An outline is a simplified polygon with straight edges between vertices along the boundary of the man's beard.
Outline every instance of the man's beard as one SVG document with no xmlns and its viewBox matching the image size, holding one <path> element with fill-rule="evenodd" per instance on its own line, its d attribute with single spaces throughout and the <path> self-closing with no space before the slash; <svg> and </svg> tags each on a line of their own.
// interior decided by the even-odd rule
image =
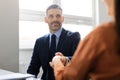
<svg viewBox="0 0 120 80">
<path fill-rule="evenodd" d="M 61 27 L 62 25 L 63 24 L 57 21 L 53 21 L 55 22 L 51 22 L 49 25 L 49 29 L 53 31 L 58 31 Z"/>
<path fill-rule="evenodd" d="M 55 21 L 53 22 L 49 25 L 53 25 L 55 23 L 59 25 L 60 27 L 61 25 L 62 24 L 58 21 Z"/>
</svg>

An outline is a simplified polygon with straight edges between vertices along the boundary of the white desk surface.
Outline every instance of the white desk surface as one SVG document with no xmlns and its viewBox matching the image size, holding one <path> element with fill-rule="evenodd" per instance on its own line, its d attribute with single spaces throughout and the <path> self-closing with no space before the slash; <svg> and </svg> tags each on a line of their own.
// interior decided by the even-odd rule
<svg viewBox="0 0 120 80">
<path fill-rule="evenodd" d="M 0 70 L 0 75 L 4 75 L 9 74 L 15 73 L 13 72 L 1 69 Z"/>
<path fill-rule="evenodd" d="M 20 79 L 24 80 L 22 79 L 27 80 L 27 78 L 31 78 L 30 80 L 35 80 L 33 79 L 32 78 L 33 77 L 35 76 L 28 74 L 17 73 L 5 70 L 1 69 L 0 70 L 0 80 L 10 80 L 8 79 L 13 80 L 22 80 Z M 37 79 L 36 78 L 36 80 L 37 80 Z"/>
</svg>

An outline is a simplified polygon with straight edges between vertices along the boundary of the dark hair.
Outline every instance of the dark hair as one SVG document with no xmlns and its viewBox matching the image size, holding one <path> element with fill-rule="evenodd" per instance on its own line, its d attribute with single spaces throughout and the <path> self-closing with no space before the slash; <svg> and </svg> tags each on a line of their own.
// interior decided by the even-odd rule
<svg viewBox="0 0 120 80">
<path fill-rule="evenodd" d="M 59 5 L 55 4 L 53 4 L 49 6 L 46 11 L 46 15 L 48 12 L 48 10 L 53 9 L 58 9 L 62 11 L 62 9 Z"/>
<path fill-rule="evenodd" d="M 120 0 L 115 0 L 115 18 L 117 31 L 119 38 L 120 36 Z"/>
<path fill-rule="evenodd" d="M 117 45 L 116 49 L 118 50 L 119 56 L 120 54 L 120 40 L 119 42 L 120 36 L 120 0 L 114 0 L 115 2 L 114 1 L 115 7 L 115 17 L 116 27 L 116 31 L 118 35 L 118 37 L 119 37 L 117 41 Z"/>
</svg>

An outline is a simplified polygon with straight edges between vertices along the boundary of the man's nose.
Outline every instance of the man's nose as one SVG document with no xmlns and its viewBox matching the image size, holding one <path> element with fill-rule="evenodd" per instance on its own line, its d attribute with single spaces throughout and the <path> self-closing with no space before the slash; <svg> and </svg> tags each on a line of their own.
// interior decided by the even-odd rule
<svg viewBox="0 0 120 80">
<path fill-rule="evenodd" d="M 54 15 L 53 20 L 56 21 L 57 19 L 56 15 L 55 17 Z"/>
</svg>

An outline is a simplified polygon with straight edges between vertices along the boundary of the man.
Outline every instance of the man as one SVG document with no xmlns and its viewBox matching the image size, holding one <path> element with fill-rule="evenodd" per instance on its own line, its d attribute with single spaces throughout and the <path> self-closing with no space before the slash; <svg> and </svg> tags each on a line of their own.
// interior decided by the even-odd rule
<svg viewBox="0 0 120 80">
<path fill-rule="evenodd" d="M 45 22 L 48 23 L 50 34 L 48 34 L 42 37 L 37 39 L 34 47 L 33 54 L 30 64 L 28 68 L 27 73 L 29 73 L 35 75 L 37 78 L 37 76 L 39 72 L 40 67 L 42 67 L 43 71 L 42 78 L 44 80 L 55 80 L 54 77 L 53 69 L 50 67 L 49 63 L 52 59 L 54 55 L 55 57 L 55 52 L 60 52 L 64 54 L 58 54 L 56 55 L 61 55 L 63 57 L 63 61 L 65 62 L 69 59 L 70 59 L 74 52 L 77 46 L 80 39 L 80 34 L 77 32 L 73 33 L 62 28 L 62 24 L 64 20 L 64 18 L 62 14 L 62 10 L 58 5 L 54 4 L 50 6 L 49 6 L 46 11 L 46 13 Z M 53 43 L 54 45 L 54 49 L 53 47 L 51 49 L 51 46 L 53 46 Z M 56 40 L 53 40 L 54 39 Z"/>
</svg>

